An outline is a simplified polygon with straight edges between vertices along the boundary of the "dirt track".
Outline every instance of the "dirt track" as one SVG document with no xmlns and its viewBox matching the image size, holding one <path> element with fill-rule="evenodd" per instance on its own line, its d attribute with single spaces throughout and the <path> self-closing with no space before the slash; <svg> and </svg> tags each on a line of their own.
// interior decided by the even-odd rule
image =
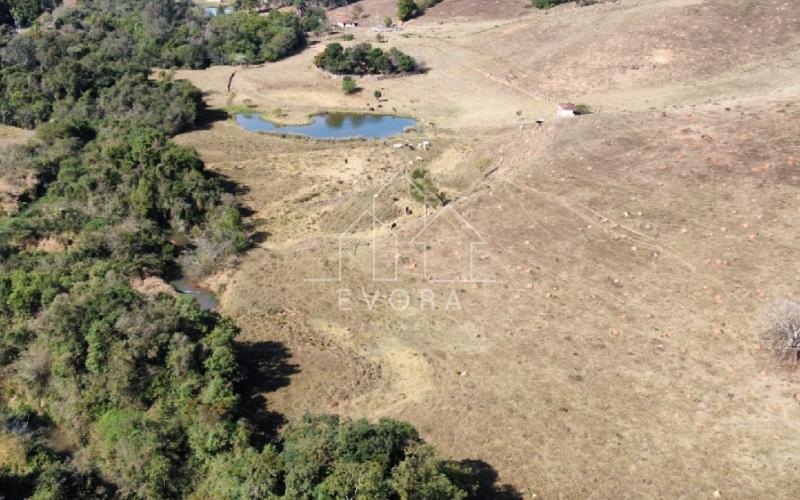
<svg viewBox="0 0 800 500">
<path fill-rule="evenodd" d="M 624 1 L 579 9 L 567 8 L 510 19 L 449 19 L 436 13 L 448 0 L 388 42 L 424 60 L 431 69 L 426 75 L 364 84 L 362 94 L 349 98 L 310 67 L 319 45 L 289 60 L 237 73 L 232 96 L 224 94 L 229 68 L 180 73 L 208 91 L 215 106 L 250 102 L 272 116 L 291 121 L 322 109 L 376 109 L 421 117 L 420 129 L 407 135 L 413 144 L 430 139 L 430 151 L 396 150 L 382 141 L 333 144 L 247 134 L 228 121 L 178 138 L 197 147 L 210 167 L 247 187 L 244 200 L 265 240 L 224 275 L 223 310 L 243 326 L 242 341 L 284 343 L 297 367 L 290 384 L 267 394 L 269 408 L 294 416 L 310 410 L 408 419 L 444 452 L 456 458 L 483 459 L 523 494 L 575 497 L 689 496 L 694 497 L 795 497 L 800 493 L 794 456 L 800 442 L 800 390 L 797 375 L 776 367 L 758 343 L 759 311 L 768 300 L 800 294 L 798 223 L 800 214 L 798 24 L 783 2 Z M 385 183 L 410 169 L 409 163 L 425 166 L 454 202 L 425 232 L 424 208 L 410 197 L 402 182 L 381 190 Z M 575 120 L 552 120 L 554 101 L 574 98 L 601 111 Z M 374 200 L 382 223 L 376 230 L 359 218 Z M 395 240 L 399 254 L 397 281 L 375 281 L 373 274 L 392 275 Z M 742 23 L 761 38 L 735 38 Z M 387 100 L 377 109 L 373 89 L 381 87 Z M 369 30 L 359 30 L 359 39 L 375 38 Z M 531 122 L 540 115 L 548 119 L 541 128 Z M 482 241 L 469 254 L 476 232 Z M 469 278 L 468 284 L 438 282 Z"/>
</svg>

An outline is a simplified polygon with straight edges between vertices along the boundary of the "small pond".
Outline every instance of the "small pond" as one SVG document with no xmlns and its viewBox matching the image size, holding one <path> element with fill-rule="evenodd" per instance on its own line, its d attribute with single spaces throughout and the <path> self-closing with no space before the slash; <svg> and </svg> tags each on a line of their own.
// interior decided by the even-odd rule
<svg viewBox="0 0 800 500">
<path fill-rule="evenodd" d="M 178 293 L 195 297 L 202 309 L 207 310 L 215 310 L 218 304 L 218 300 L 215 294 L 208 290 L 199 286 L 195 283 L 185 278 L 180 278 L 169 282 Z"/>
<path fill-rule="evenodd" d="M 263 132 L 267 133 L 297 135 L 320 139 L 366 138 L 368 139 L 385 138 L 401 134 L 406 128 L 416 125 L 416 120 L 397 116 L 354 113 L 328 113 L 313 116 L 310 123 L 303 125 L 278 125 L 266 120 L 258 113 L 241 113 L 236 115 L 236 121 L 244 129 L 253 132 Z"/>
</svg>

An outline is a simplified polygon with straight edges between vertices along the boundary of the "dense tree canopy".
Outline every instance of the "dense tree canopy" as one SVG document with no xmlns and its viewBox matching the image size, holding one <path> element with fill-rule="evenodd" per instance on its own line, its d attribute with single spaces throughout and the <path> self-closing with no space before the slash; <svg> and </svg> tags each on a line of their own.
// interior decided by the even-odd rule
<svg viewBox="0 0 800 500">
<path fill-rule="evenodd" d="M 324 51 L 315 57 L 315 63 L 318 67 L 335 74 L 361 75 L 374 74 L 391 74 L 411 72 L 418 70 L 417 62 L 410 56 L 395 48 L 385 51 L 368 43 L 361 43 L 345 48 L 340 44 L 335 42 L 327 45 Z"/>
<path fill-rule="evenodd" d="M 305 45 L 305 34 L 301 20 L 293 14 L 273 10 L 266 16 L 256 16 L 240 11 L 227 15 L 213 17 L 209 25 L 206 46 L 210 60 L 214 64 L 260 63 L 267 61 L 275 61 L 288 55 Z"/>
<path fill-rule="evenodd" d="M 51 11 L 60 4 L 62 0 L 0 0 L 0 23 L 17 27 L 27 27 L 44 12 Z"/>
<path fill-rule="evenodd" d="M 96 92 L 103 92 L 106 99 L 128 100 L 131 93 L 141 92 L 146 68 L 154 67 L 183 67 L 202 68 L 211 63 L 220 64 L 258 63 L 277 60 L 301 48 L 306 43 L 302 22 L 295 14 L 275 12 L 266 17 L 240 12 L 210 19 L 186 0 L 128 0 L 123 2 L 92 2 L 68 11 L 56 20 L 54 29 L 45 27 L 33 34 L 11 37 L 0 32 L 0 123 L 32 128 L 58 113 L 59 107 L 90 107 L 88 96 L 94 97 Z M 163 103 L 151 102 L 144 105 L 145 109 L 162 109 L 172 98 Z M 183 84 L 174 84 L 172 92 L 190 91 Z M 138 76 L 126 76 L 136 67 Z M 178 132 L 178 128 L 164 130 L 170 133 Z M 166 110 L 166 114 L 175 114 L 178 110 Z"/>
</svg>

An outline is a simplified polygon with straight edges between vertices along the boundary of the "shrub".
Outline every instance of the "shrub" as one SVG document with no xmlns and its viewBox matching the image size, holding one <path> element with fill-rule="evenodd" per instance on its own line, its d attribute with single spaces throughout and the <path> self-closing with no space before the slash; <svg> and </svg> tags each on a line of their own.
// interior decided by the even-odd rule
<svg viewBox="0 0 800 500">
<path fill-rule="evenodd" d="M 571 2 L 576 1 L 577 5 L 581 6 L 585 6 L 592 5 L 598 2 L 600 0 L 537 0 L 533 0 L 532 5 L 538 9 L 548 9 L 562 4 Z"/>
<path fill-rule="evenodd" d="M 373 94 L 374 96 L 377 100 L 381 99 L 382 95 L 382 93 L 381 91 L 376 89 Z"/>
<path fill-rule="evenodd" d="M 397 12 L 398 18 L 402 21 L 406 21 L 415 17 L 420 14 L 420 10 L 418 6 L 414 0 L 397 0 Z"/>
<path fill-rule="evenodd" d="M 356 81 L 350 76 L 345 76 L 342 81 L 342 90 L 347 94 L 352 94 L 358 89 Z"/>
<path fill-rule="evenodd" d="M 432 206 L 445 205 L 449 202 L 445 194 L 437 188 L 434 181 L 429 176 L 427 170 L 420 168 L 416 168 L 411 175 L 411 194 L 412 198 L 421 203 L 427 202 Z"/>
<path fill-rule="evenodd" d="M 778 359 L 782 362 L 797 364 L 800 359 L 800 303 L 787 300 L 781 300 L 772 303 L 767 306 L 764 313 L 764 318 L 766 325 L 764 333 L 766 343 Z"/>
</svg>

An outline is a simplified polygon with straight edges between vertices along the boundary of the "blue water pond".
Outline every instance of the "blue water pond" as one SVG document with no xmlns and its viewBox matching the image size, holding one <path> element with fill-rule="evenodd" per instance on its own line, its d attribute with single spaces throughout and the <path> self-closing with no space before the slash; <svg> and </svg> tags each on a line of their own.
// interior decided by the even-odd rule
<svg viewBox="0 0 800 500">
<path fill-rule="evenodd" d="M 310 123 L 303 125 L 278 125 L 266 120 L 258 113 L 241 113 L 236 115 L 236 121 L 244 129 L 253 132 L 261 132 L 277 134 L 299 135 L 319 139 L 365 138 L 370 139 L 385 138 L 401 134 L 408 127 L 413 127 L 416 123 L 415 119 L 384 115 L 352 113 L 328 113 L 313 116 Z"/>
<path fill-rule="evenodd" d="M 170 283 L 177 292 L 182 295 L 192 296 L 196 299 L 203 310 L 215 310 L 218 305 L 218 299 L 214 293 L 206 289 L 199 286 L 191 280 L 184 277 L 171 281 Z"/>
</svg>

